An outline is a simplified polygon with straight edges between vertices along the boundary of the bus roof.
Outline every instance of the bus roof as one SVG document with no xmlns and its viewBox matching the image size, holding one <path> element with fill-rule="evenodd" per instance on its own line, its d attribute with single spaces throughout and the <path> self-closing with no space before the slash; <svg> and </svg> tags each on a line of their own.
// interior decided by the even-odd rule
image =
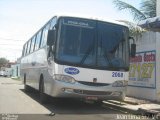
<svg viewBox="0 0 160 120">
<path fill-rule="evenodd" d="M 120 22 L 117 20 L 113 20 L 104 18 L 102 19 L 103 18 L 91 17 L 85 16 L 81 17 L 83 16 L 71 15 L 57 15 L 52 18 L 57 17 L 58 18 L 65 17 L 78 18 L 82 19 L 95 20 L 99 21 L 112 23 L 117 25 L 121 25 L 127 27 L 128 27 L 125 23 L 121 22 Z"/>
<path fill-rule="evenodd" d="M 113 23 L 114 24 L 123 26 L 128 28 L 128 26 L 124 23 L 114 20 L 110 20 L 106 19 L 108 20 L 104 19 L 99 19 L 95 17 L 91 17 L 89 18 L 88 16 L 84 16 L 70 15 L 59 15 L 59 14 L 54 16 L 46 22 L 40 29 L 35 33 L 34 34 L 29 40 L 27 40 L 23 46 L 36 34 L 37 34 L 39 30 L 41 30 L 44 26 L 54 18 L 57 17 L 57 19 L 62 18 L 60 17 L 65 17 L 76 18 L 83 19 L 92 20 L 104 22 Z"/>
</svg>

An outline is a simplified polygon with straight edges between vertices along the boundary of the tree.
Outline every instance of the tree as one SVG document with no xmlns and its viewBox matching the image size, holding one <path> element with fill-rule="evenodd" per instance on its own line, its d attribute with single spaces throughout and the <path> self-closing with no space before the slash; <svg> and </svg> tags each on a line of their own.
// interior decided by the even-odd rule
<svg viewBox="0 0 160 120">
<path fill-rule="evenodd" d="M 0 58 L 0 70 L 1 68 L 1 67 L 5 66 L 9 61 L 5 58 Z"/>
<path fill-rule="evenodd" d="M 136 41 L 137 39 L 138 41 L 138 37 L 142 35 L 143 32 L 145 32 L 145 30 L 134 23 L 124 20 L 119 20 L 117 21 L 122 22 L 128 26 L 129 30 L 129 32 L 130 36 L 134 36 Z"/>
<path fill-rule="evenodd" d="M 118 9 L 119 10 L 129 10 L 133 16 L 134 20 L 138 21 L 153 17 L 157 16 L 156 15 L 156 0 L 143 0 L 140 4 L 140 9 L 137 8 L 127 3 L 120 0 L 114 0 L 113 2 Z"/>
</svg>

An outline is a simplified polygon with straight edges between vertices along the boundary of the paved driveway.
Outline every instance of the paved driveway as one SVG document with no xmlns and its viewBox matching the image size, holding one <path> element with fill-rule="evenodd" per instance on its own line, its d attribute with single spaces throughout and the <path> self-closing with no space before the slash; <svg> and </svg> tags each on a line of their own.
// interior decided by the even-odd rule
<svg viewBox="0 0 160 120">
<path fill-rule="evenodd" d="M 39 101 L 39 97 L 38 93 L 25 93 L 23 87 L 24 87 L 21 81 L 13 80 L 9 78 L 6 78 L 0 77 L 0 115 L 1 113 L 0 119 L 2 118 L 9 117 L 13 117 L 18 120 L 28 120 L 32 119 L 36 120 L 36 119 L 40 120 L 49 119 L 70 120 L 111 120 L 116 119 L 117 114 L 121 114 L 124 112 L 120 112 L 120 111 L 113 108 L 101 106 L 96 105 L 87 103 L 81 101 L 77 101 L 72 99 L 66 100 L 59 100 L 55 101 L 51 99 L 52 102 L 48 104 L 42 105 L 41 105 Z"/>
</svg>

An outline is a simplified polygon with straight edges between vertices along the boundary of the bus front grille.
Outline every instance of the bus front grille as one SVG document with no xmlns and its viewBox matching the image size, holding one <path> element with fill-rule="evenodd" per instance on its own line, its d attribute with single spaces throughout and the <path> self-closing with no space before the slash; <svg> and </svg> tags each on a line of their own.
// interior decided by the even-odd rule
<svg viewBox="0 0 160 120">
<path fill-rule="evenodd" d="M 92 95 L 111 95 L 112 93 L 112 92 L 98 91 L 94 91 L 84 90 L 74 89 L 74 92 L 79 94 Z"/>
<path fill-rule="evenodd" d="M 83 81 L 79 81 L 77 82 L 84 85 L 93 86 L 99 87 L 102 86 L 107 86 L 111 84 L 106 83 L 99 83 L 89 82 Z"/>
</svg>

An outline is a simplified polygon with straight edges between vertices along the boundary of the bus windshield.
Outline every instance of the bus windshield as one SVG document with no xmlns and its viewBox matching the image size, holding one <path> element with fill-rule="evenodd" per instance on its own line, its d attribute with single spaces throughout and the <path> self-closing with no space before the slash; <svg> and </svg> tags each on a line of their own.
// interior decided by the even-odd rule
<svg viewBox="0 0 160 120">
<path fill-rule="evenodd" d="M 128 35 L 128 28 L 120 25 L 118 25 L 111 23 L 103 22 L 91 20 L 70 18 L 61 18 L 59 22 L 59 37 L 57 41 L 56 50 L 56 60 L 61 63 L 67 65 L 77 66 L 84 67 L 88 67 L 98 69 L 121 69 L 128 69 L 129 65 L 129 56 Z"/>
</svg>

